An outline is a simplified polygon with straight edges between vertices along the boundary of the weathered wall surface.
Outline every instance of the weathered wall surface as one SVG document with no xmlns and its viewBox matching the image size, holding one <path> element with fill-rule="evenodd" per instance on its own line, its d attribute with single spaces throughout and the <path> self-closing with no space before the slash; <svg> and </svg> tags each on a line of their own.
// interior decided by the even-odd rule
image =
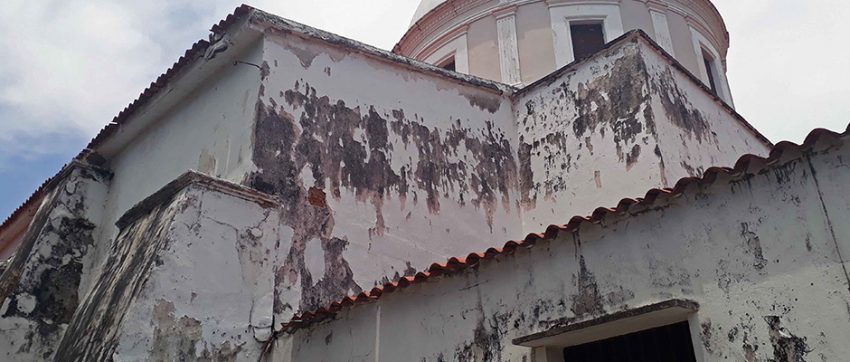
<svg viewBox="0 0 850 362">
<path fill-rule="evenodd" d="M 29 361 L 50 359 L 54 355 L 56 348 L 84 295 L 96 260 L 92 257 L 94 246 L 94 236 L 99 229 L 96 223 L 100 220 L 109 180 L 109 175 L 103 171 L 75 163 L 68 166 L 45 199 L 12 262 L 7 266 L 0 279 L 0 352 L 4 361 Z"/>
<path fill-rule="evenodd" d="M 274 250 L 279 235 L 291 234 L 291 230 L 279 229 L 278 207 L 270 198 L 241 188 L 194 174 L 187 174 L 146 200 L 121 219 L 121 232 L 112 246 L 102 274 L 75 314 L 56 355 L 67 361 L 113 360 L 200 361 L 257 361 L 264 343 L 272 334 L 273 266 L 276 262 Z"/>
<path fill-rule="evenodd" d="M 640 36 L 632 35 L 630 39 L 619 43 L 602 54 L 522 91 L 515 99 L 515 109 L 519 130 L 521 179 L 527 186 L 522 188 L 525 209 L 524 218 L 525 232 L 533 232 L 553 223 L 559 223 L 564 215 L 585 214 L 600 206 L 614 206 L 621 198 L 635 196 L 653 187 L 668 187 L 681 177 L 701 175 L 708 166 L 730 166 L 740 154 L 765 154 L 768 146 L 682 72 L 675 68 Z"/>
<path fill-rule="evenodd" d="M 102 178 L 54 195 L 48 204 L 74 204 L 75 209 L 49 206 L 36 224 L 38 248 L 22 253 L 9 270 L 24 273 L 20 283 L 3 275 L 0 288 L 8 293 L 0 319 L 10 345 L 0 347 L 13 358 L 52 354 L 58 343 L 62 358 L 178 359 L 255 358 L 272 328 L 295 315 L 427 267 L 431 262 L 483 249 L 551 223 L 563 222 L 558 216 L 582 213 L 684 175 L 696 175 L 706 166 L 727 163 L 725 156 L 764 150 L 698 87 L 646 47 L 638 34 L 600 57 L 515 97 L 514 88 L 439 71 L 256 11 L 238 31 L 252 41 L 234 45 L 164 86 L 161 95 L 190 93 L 140 107 L 128 126 L 115 132 L 128 143 L 114 141 L 101 161 L 114 175 L 108 185 Z M 118 218 L 163 185 L 191 169 L 274 196 L 274 206 L 244 195 L 191 188 L 166 197 L 156 194 L 122 221 Z M 47 305 L 64 306 L 60 316 L 42 317 L 38 308 Z M 62 301 L 43 303 L 36 289 Z M 53 283 L 71 277 L 56 291 Z M 38 343 L 19 348 L 21 339 Z M 291 348 L 312 355 L 298 343 Z M 461 331 L 467 327 L 465 320 L 455 322 Z M 72 333 L 62 338 L 66 323 Z"/>
<path fill-rule="evenodd" d="M 247 173 L 254 169 L 251 162 L 252 136 L 251 126 L 255 113 L 255 105 L 259 91 L 261 72 L 257 67 L 243 64 L 233 66 L 231 61 L 218 72 L 199 84 L 196 89 L 176 106 L 162 115 L 152 127 L 136 137 L 117 155 L 109 159 L 108 167 L 116 174 L 111 187 L 104 223 L 106 227 L 102 240 L 109 240 L 115 237 L 117 230 L 112 224 L 125 212 L 137 203 L 188 170 L 194 170 L 235 182 L 241 182 Z M 223 53 L 220 58 L 233 57 L 246 63 L 257 64 L 262 63 L 262 47 L 259 42 L 249 46 L 239 54 L 235 48 Z"/>
<path fill-rule="evenodd" d="M 252 159 L 258 170 L 247 177 L 247 185 L 282 198 L 284 223 L 295 229 L 290 250 L 280 250 L 286 257 L 278 267 L 278 316 L 284 321 L 300 309 L 310 310 L 344 296 L 372 288 L 376 283 L 427 267 L 433 260 L 486 247 L 492 239 L 507 238 L 520 232 L 515 131 L 510 100 L 501 90 L 474 86 L 445 77 L 366 56 L 354 48 L 346 48 L 289 33 L 267 30 L 263 66 L 266 71 L 257 108 Z"/>
<path fill-rule="evenodd" d="M 844 189 L 850 180 L 849 143 L 825 136 L 812 151 L 787 150 L 766 168 L 751 163 L 751 169 L 759 172 L 734 175 L 719 174 L 713 183 L 692 184 L 676 197 L 660 196 L 651 206 L 634 205 L 622 214 L 608 214 L 600 223 L 583 223 L 578 230 L 505 254 L 453 275 L 440 276 L 393 293 L 385 293 L 378 301 L 346 309 L 328 321 L 298 330 L 278 342 L 274 360 L 283 361 L 317 360 L 534 361 L 530 348 L 511 345 L 512 339 L 548 330 L 552 326 L 566 326 L 612 313 L 672 299 L 695 300 L 700 308 L 691 318 L 698 361 L 841 361 L 850 353 L 846 338 L 850 333 L 850 281 L 838 250 L 847 251 L 850 230 L 839 221 L 848 218 L 850 199 Z"/>
</svg>

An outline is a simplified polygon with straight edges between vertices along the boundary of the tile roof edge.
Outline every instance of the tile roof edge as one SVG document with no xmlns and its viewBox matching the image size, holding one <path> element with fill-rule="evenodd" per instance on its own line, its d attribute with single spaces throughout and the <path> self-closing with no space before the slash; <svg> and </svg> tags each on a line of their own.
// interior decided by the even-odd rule
<svg viewBox="0 0 850 362">
<path fill-rule="evenodd" d="M 583 223 L 597 223 L 610 214 L 625 213 L 634 205 L 653 206 L 660 195 L 675 196 L 683 194 L 686 188 L 693 184 L 712 184 L 720 174 L 732 175 L 756 172 L 768 168 L 788 151 L 804 151 L 810 149 L 825 136 L 840 139 L 850 136 L 850 123 L 842 133 L 820 128 L 812 130 L 801 144 L 784 141 L 777 143 L 766 158 L 750 154 L 742 155 L 732 168 L 726 167 L 712 167 L 706 170 L 702 177 L 686 177 L 678 180 L 673 188 L 659 189 L 655 188 L 648 190 L 643 198 L 624 198 L 613 208 L 600 207 L 594 210 L 590 216 L 574 216 L 565 224 L 548 226 L 543 233 L 533 233 L 518 241 L 512 240 L 507 242 L 500 248 L 492 247 L 483 252 L 473 252 L 464 257 L 451 257 L 444 263 L 433 263 L 425 270 L 417 273 L 413 276 L 405 276 L 397 281 L 378 286 L 369 291 L 364 291 L 355 296 L 348 296 L 327 306 L 295 315 L 290 321 L 281 324 L 281 331 L 290 332 L 316 323 L 334 315 L 341 310 L 347 307 L 377 300 L 385 294 L 419 283 L 426 281 L 432 277 L 461 271 L 477 265 L 482 260 L 488 260 L 500 255 L 509 254 L 520 247 L 531 248 L 537 241 L 554 239 L 562 232 L 576 231 Z M 755 162 L 760 164 L 757 169 L 749 169 Z"/>
<path fill-rule="evenodd" d="M 440 76 L 471 86 L 485 88 L 503 94 L 510 94 L 519 89 L 507 84 L 467 74 L 446 70 L 428 63 L 404 56 L 349 38 L 272 14 L 259 9 L 252 9 L 251 21 L 256 23 L 265 24 L 278 30 L 289 31 L 334 45 L 344 47 L 369 56 L 379 58 L 392 63 L 409 67 L 418 71 Z"/>
<path fill-rule="evenodd" d="M 345 46 L 353 47 L 375 56 L 381 56 L 393 61 L 446 77 L 473 86 L 483 87 L 500 92 L 512 92 L 517 89 L 509 85 L 459 73 L 448 71 L 365 44 L 283 18 L 266 12 L 248 5 L 242 4 L 231 13 L 217 23 L 212 25 L 210 32 L 219 33 L 225 31 L 228 27 L 253 14 L 287 24 L 287 29 L 307 35 L 313 35 L 325 41 L 337 40 L 343 42 Z M 195 43 L 163 73 L 159 76 L 95 135 L 89 142 L 83 151 L 72 159 L 77 160 L 83 160 L 87 154 L 96 149 L 117 132 L 119 128 L 127 122 L 136 110 L 144 106 L 159 93 L 161 89 L 181 72 L 191 66 L 198 57 L 203 55 L 211 43 L 205 40 L 200 40 Z M 41 200 L 44 195 L 44 187 L 59 175 L 57 174 L 46 179 L 28 198 L 0 223 L 0 235 L 28 209 Z"/>
</svg>

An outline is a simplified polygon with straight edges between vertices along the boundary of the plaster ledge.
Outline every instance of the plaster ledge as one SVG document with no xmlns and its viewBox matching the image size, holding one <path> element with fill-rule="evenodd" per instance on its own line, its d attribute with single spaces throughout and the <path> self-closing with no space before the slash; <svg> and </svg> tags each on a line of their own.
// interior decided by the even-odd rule
<svg viewBox="0 0 850 362">
<path fill-rule="evenodd" d="M 132 207 L 119 218 L 116 225 L 119 229 L 123 229 L 158 206 L 171 200 L 173 196 L 190 186 L 198 186 L 258 203 L 262 207 L 267 208 L 280 207 L 279 201 L 272 196 L 250 188 L 192 170 L 190 170 L 164 186 Z"/>
</svg>

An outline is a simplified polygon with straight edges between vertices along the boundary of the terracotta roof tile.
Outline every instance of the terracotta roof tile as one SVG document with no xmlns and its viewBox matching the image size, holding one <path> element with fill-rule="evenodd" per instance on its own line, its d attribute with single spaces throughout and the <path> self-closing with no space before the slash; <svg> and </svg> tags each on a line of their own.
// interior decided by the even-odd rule
<svg viewBox="0 0 850 362">
<path fill-rule="evenodd" d="M 681 179 L 671 188 L 649 190 L 643 198 L 623 198 L 615 208 L 598 207 L 590 216 L 573 216 L 567 224 L 549 226 L 544 233 L 531 233 L 521 240 L 506 242 L 502 248 L 491 247 L 482 253 L 471 253 L 464 257 L 451 257 L 444 263 L 433 263 L 427 270 L 402 278 L 397 282 L 391 282 L 374 288 L 370 291 L 361 293 L 355 297 L 345 297 L 342 302 L 335 302 L 329 306 L 297 315 L 289 322 L 282 325 L 285 331 L 304 327 L 332 316 L 344 308 L 378 299 L 386 294 L 391 293 L 415 284 L 427 281 L 430 277 L 458 272 L 477 265 L 483 261 L 492 259 L 500 255 L 510 254 L 519 247 L 532 247 L 537 241 L 554 239 L 562 232 L 576 231 L 583 223 L 598 223 L 611 214 L 627 214 L 631 207 L 636 206 L 652 207 L 660 197 L 676 197 L 682 195 L 687 187 L 693 184 L 708 185 L 713 183 L 719 175 L 737 175 L 757 172 L 778 161 L 784 153 L 802 151 L 812 148 L 817 142 L 830 138 L 837 140 L 850 135 L 850 124 L 841 134 L 824 129 L 816 129 L 810 132 L 803 143 L 799 145 L 785 141 L 775 144 L 767 158 L 749 154 L 740 157 L 733 168 L 721 167 L 712 167 L 706 170 L 702 177 L 686 177 Z"/>
</svg>

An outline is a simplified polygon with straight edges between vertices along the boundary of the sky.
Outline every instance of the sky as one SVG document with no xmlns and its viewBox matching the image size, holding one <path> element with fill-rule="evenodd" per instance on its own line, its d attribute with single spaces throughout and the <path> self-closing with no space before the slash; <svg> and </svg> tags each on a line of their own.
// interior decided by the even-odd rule
<svg viewBox="0 0 850 362">
<path fill-rule="evenodd" d="M 207 37 L 209 27 L 233 11 L 242 2 L 226 0 L 4 0 L 0 12 L 0 222 L 28 197 L 35 188 L 77 154 L 93 136 L 196 41 Z M 842 132 L 850 121 L 850 27 L 844 26 L 844 19 L 850 18 L 850 0 L 713 0 L 726 21 L 732 40 L 727 62 L 729 82 L 738 112 L 775 143 L 784 139 L 800 143 L 811 129 L 821 127 Z M 405 31 L 419 0 L 246 0 L 253 7 L 389 50 Z"/>
</svg>

